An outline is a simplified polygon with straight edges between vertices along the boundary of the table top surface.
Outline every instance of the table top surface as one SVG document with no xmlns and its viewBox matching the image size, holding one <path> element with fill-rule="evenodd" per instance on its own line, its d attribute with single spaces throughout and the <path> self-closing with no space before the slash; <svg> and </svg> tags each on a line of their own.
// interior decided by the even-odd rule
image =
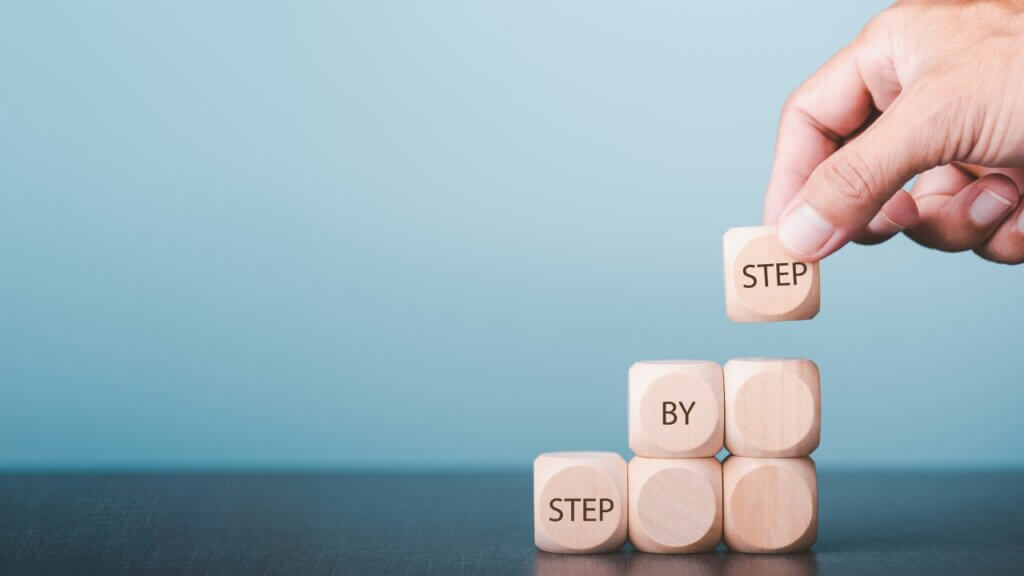
<svg viewBox="0 0 1024 576">
<path fill-rule="evenodd" d="M 35 574 L 88 573 L 339 574 L 714 574 L 1024 574 L 1024 472 L 889 472 L 821 471 L 819 478 L 820 500 L 819 540 L 811 553 L 789 555 L 749 555 L 726 552 L 686 556 L 663 556 L 630 552 L 590 556 L 552 555 L 535 550 L 532 540 L 532 481 L 529 472 L 498 474 L 149 474 L 51 475 L 9 474 L 0 476 L 0 573 Z"/>
</svg>

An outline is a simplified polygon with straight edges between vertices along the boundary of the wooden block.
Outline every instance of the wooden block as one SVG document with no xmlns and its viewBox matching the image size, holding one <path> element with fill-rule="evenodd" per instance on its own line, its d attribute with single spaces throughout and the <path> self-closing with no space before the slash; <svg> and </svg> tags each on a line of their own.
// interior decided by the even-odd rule
<svg viewBox="0 0 1024 576">
<path fill-rule="evenodd" d="M 692 553 L 712 551 L 721 540 L 723 526 L 722 473 L 721 464 L 714 458 L 680 459 L 657 459 L 634 457 L 628 464 L 629 510 L 629 540 L 636 549 L 643 552 L 662 553 Z"/>
<path fill-rule="evenodd" d="M 724 368 L 725 408 L 725 445 L 732 455 L 754 457 L 797 457 L 808 456 L 818 447 L 820 439 L 820 391 L 819 372 L 815 363 L 807 359 L 740 358 L 729 361 Z"/>
<path fill-rule="evenodd" d="M 811 319 L 818 313 L 820 302 L 820 275 L 818 263 L 807 263 L 796 260 L 785 252 L 778 240 L 775 227 L 745 227 L 729 229 L 724 236 L 724 262 L 727 317 L 736 322 L 763 322 Z"/>
<path fill-rule="evenodd" d="M 622 547 L 627 538 L 627 464 L 619 454 L 607 452 L 554 452 L 540 455 L 534 460 L 534 508 L 535 544 L 540 550 L 559 553 L 590 553 L 615 551 Z"/>
<path fill-rule="evenodd" d="M 807 550 L 815 543 L 817 532 L 817 482 L 814 462 L 809 458 L 754 458 L 730 456 L 723 463 L 724 511 L 724 541 L 730 549 L 738 552 L 775 553 Z"/>
<path fill-rule="evenodd" d="M 636 455 L 655 458 L 686 458 L 713 457 L 722 449 L 724 436 L 724 398 L 722 368 L 717 363 L 709 361 L 648 361 L 635 363 L 629 370 L 629 446 Z"/>
</svg>

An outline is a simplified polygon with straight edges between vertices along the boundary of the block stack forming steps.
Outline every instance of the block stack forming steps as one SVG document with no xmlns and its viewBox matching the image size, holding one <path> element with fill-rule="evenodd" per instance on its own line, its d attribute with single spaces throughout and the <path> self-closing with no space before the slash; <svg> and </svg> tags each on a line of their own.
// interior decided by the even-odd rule
<svg viewBox="0 0 1024 576">
<path fill-rule="evenodd" d="M 734 551 L 770 553 L 806 550 L 817 538 L 817 484 L 815 464 L 809 457 L 820 442 L 820 385 L 818 368 L 810 359 L 739 358 L 723 366 L 710 361 L 655 361 L 634 363 L 628 374 L 629 446 L 635 455 L 628 464 L 617 454 L 606 452 L 572 452 L 541 454 L 534 462 L 535 546 L 548 552 L 585 553 L 618 550 L 629 539 L 638 551 L 657 553 L 691 553 L 711 551 L 722 541 Z M 794 260 L 780 245 L 775 227 L 730 228 L 723 239 L 726 315 L 735 322 L 768 322 L 812 319 L 820 309 L 820 264 Z M 730 454 L 722 463 L 715 458 L 724 446 Z"/>
<path fill-rule="evenodd" d="M 628 372 L 629 445 L 635 455 L 628 463 L 612 452 L 566 452 L 542 454 L 534 462 L 535 546 L 548 552 L 567 553 L 609 552 L 620 549 L 628 539 L 637 551 L 657 553 L 695 553 L 712 551 L 722 540 L 732 551 L 770 553 L 806 550 L 815 543 L 817 532 L 817 486 L 815 464 L 808 456 L 817 448 L 820 436 L 820 385 L 817 365 L 806 359 L 745 358 L 732 360 L 723 367 L 711 361 L 655 361 L 635 363 Z M 715 458 L 724 446 L 731 453 L 722 463 Z"/>
</svg>

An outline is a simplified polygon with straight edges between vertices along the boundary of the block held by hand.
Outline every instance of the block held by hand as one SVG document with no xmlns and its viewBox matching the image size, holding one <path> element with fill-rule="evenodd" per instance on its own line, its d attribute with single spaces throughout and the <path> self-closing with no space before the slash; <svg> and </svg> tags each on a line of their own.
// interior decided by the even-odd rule
<svg viewBox="0 0 1024 576">
<path fill-rule="evenodd" d="M 817 315 L 820 305 L 820 279 L 819 264 L 800 261 L 787 254 L 778 240 L 775 227 L 737 227 L 728 230 L 724 236 L 724 264 L 727 317 L 736 322 L 767 322 L 810 319 Z"/>
</svg>

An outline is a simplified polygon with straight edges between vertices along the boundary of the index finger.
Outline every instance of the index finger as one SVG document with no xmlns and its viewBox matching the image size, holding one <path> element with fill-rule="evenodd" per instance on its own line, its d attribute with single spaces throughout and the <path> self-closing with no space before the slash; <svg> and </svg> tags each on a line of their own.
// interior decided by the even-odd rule
<svg viewBox="0 0 1024 576">
<path fill-rule="evenodd" d="M 891 79 L 895 76 L 871 63 L 877 59 L 864 57 L 867 50 L 860 41 L 845 48 L 828 61 L 796 90 L 787 101 L 780 118 L 771 177 L 765 196 L 764 219 L 767 225 L 775 224 L 797 192 L 801 188 L 815 168 L 842 146 L 844 142 L 864 127 L 878 111 L 888 106 L 899 92 L 899 85 Z M 868 74 L 863 74 L 864 62 L 868 62 Z"/>
</svg>

